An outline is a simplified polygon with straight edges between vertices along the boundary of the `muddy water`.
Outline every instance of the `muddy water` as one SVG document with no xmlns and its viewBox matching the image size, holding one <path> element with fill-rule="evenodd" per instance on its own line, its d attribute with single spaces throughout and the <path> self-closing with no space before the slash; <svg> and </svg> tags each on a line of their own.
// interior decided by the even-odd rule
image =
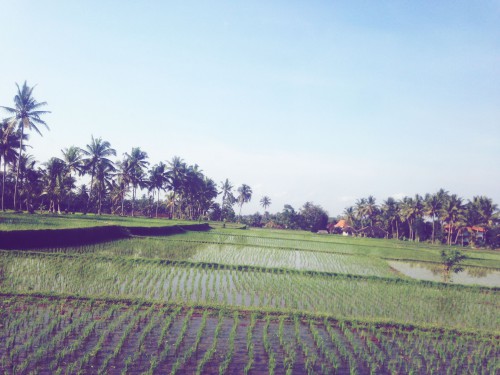
<svg viewBox="0 0 500 375">
<path fill-rule="evenodd" d="M 393 268 L 411 278 L 423 280 L 437 281 L 441 282 L 446 281 L 440 264 L 434 263 L 406 262 L 398 261 L 388 261 L 389 265 Z M 500 271 L 493 269 L 474 267 L 464 267 L 464 271 L 457 273 L 451 274 L 451 282 L 457 284 L 465 284 L 469 285 L 474 284 L 483 286 L 500 287 Z"/>
</svg>

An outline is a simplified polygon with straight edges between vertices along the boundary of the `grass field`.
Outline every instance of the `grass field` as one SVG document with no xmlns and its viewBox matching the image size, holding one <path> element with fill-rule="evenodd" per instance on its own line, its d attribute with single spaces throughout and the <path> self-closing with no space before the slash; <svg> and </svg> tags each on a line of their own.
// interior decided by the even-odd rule
<svg viewBox="0 0 500 375">
<path fill-rule="evenodd" d="M 161 226 L 180 225 L 190 223 L 190 221 L 171 220 L 165 219 L 141 218 L 122 217 L 114 215 L 99 215 L 89 214 L 85 215 L 79 214 L 64 214 L 60 215 L 48 214 L 39 215 L 39 214 L 32 215 L 15 213 L 2 213 L 0 216 L 0 230 L 6 231 L 11 230 L 42 229 L 58 229 L 114 225 L 129 226 L 141 226 L 152 227 Z"/>
<path fill-rule="evenodd" d="M 499 371 L 500 337 L 500 288 L 451 284 L 416 280 L 397 272 L 389 263 L 395 261 L 412 261 L 438 268 L 440 246 L 383 240 L 324 235 L 301 232 L 224 228 L 219 224 L 209 232 L 192 232 L 164 237 L 137 237 L 98 244 L 73 247 L 23 250 L 0 250 L 0 367 L 7 373 L 129 373 L 309 373 L 416 373 L 494 373 Z M 499 252 L 468 250 L 467 268 L 478 276 L 500 268 Z M 179 223 L 165 220 L 117 218 L 126 226 L 145 226 L 149 223 Z M 26 221 L 41 229 L 60 218 L 26 216 Z M 95 220 L 88 216 L 76 219 L 65 227 Z M 108 217 L 99 222 L 111 222 L 114 218 Z"/>
</svg>

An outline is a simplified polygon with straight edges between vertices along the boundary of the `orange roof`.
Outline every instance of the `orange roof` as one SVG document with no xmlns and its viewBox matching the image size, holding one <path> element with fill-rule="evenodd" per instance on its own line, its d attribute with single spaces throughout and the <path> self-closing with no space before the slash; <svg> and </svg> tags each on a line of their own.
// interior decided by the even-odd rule
<svg viewBox="0 0 500 375">
<path fill-rule="evenodd" d="M 468 229 L 472 229 L 474 231 L 480 232 L 484 232 L 486 231 L 485 228 L 480 227 L 476 226 L 471 226 L 473 227 L 468 227 Z"/>
<path fill-rule="evenodd" d="M 486 232 L 486 229 L 478 226 L 468 226 L 466 227 L 460 227 L 469 231 L 482 232 Z M 442 227 L 445 229 L 449 229 L 451 225 L 447 224 Z"/>
<path fill-rule="evenodd" d="M 346 222 L 346 220 L 342 219 L 341 221 L 340 219 L 338 223 L 334 225 L 334 227 L 339 228 L 344 228 L 348 226 Z"/>
</svg>

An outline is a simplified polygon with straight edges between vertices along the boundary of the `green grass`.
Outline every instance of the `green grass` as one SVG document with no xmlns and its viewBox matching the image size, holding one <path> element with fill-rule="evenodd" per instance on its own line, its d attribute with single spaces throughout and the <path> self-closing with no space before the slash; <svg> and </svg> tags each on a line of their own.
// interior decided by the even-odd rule
<svg viewBox="0 0 500 375">
<path fill-rule="evenodd" d="M 42 229 L 57 229 L 113 225 L 155 227 L 189 224 L 193 224 L 193 221 L 174 220 L 139 217 L 123 217 L 115 215 L 75 214 L 22 214 L 10 212 L 0 213 L 0 230 L 6 231 L 13 230 Z"/>
</svg>

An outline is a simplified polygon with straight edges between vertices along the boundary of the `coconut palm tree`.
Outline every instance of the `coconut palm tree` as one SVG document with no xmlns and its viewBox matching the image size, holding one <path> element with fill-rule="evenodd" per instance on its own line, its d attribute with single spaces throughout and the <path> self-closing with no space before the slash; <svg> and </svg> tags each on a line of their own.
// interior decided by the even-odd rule
<svg viewBox="0 0 500 375">
<path fill-rule="evenodd" d="M 261 198 L 260 203 L 261 205 L 264 209 L 265 211 L 271 204 L 271 199 L 267 196 L 265 196 Z"/>
<path fill-rule="evenodd" d="M 399 238 L 399 211 L 400 209 L 399 204 L 394 198 L 390 197 L 385 201 L 384 200 L 382 207 L 381 206 L 382 213 L 385 218 L 390 226 L 387 230 L 387 232 L 391 231 L 392 236 L 394 239 L 394 228 L 395 226 L 396 238 Z"/>
<path fill-rule="evenodd" d="M 442 208 L 440 214 L 441 219 L 447 224 L 448 233 L 447 238 L 447 244 L 450 245 L 452 244 L 452 237 L 454 229 L 458 229 L 459 224 L 464 218 L 464 210 L 463 199 L 454 194 L 449 197 L 449 199 L 445 203 Z"/>
<path fill-rule="evenodd" d="M 245 184 L 242 184 L 237 190 L 239 194 L 237 198 L 238 203 L 240 207 L 239 214 L 241 220 L 241 213 L 242 205 L 245 203 L 250 202 L 250 201 L 252 197 L 252 191 L 251 187 Z"/>
<path fill-rule="evenodd" d="M 91 143 L 87 145 L 85 149 L 80 149 L 82 153 L 85 157 L 83 159 L 84 165 L 84 169 L 88 174 L 90 171 L 91 177 L 90 190 L 89 192 L 86 211 L 89 209 L 94 186 L 94 180 L 98 167 L 103 171 L 107 169 L 101 166 L 113 167 L 113 162 L 108 158 L 111 156 L 116 156 L 116 151 L 113 149 L 108 141 L 104 141 L 100 138 L 94 138 L 92 134 L 91 139 Z"/>
<path fill-rule="evenodd" d="M 37 102 L 32 93 L 35 86 L 30 88 L 25 81 L 21 89 L 17 83 L 16 84 L 18 92 L 14 98 L 15 107 L 0 107 L 2 108 L 12 115 L 11 120 L 13 124 L 21 130 L 20 140 L 19 155 L 22 156 L 24 135 L 25 130 L 35 130 L 38 134 L 42 135 L 38 127 L 38 126 L 43 125 L 48 131 L 49 128 L 45 121 L 41 119 L 41 116 L 50 113 L 49 111 L 42 111 L 38 109 L 48 104 L 45 102 Z M 16 209 L 16 205 L 20 167 L 20 158 L 19 156 L 16 174 L 14 190 L 14 209 Z"/>
<path fill-rule="evenodd" d="M 342 216 L 343 218 L 349 226 L 353 227 L 355 226 L 356 214 L 356 209 L 352 206 L 348 206 L 344 211 Z"/>
<path fill-rule="evenodd" d="M 121 211 L 120 215 L 124 217 L 124 207 L 125 197 L 127 193 L 132 180 L 131 173 L 131 169 L 130 160 L 126 158 L 120 162 L 117 163 L 117 172 L 115 175 L 117 178 L 117 183 L 115 187 L 117 193 L 117 197 L 120 201 Z"/>
<path fill-rule="evenodd" d="M 186 164 L 183 159 L 177 156 L 174 156 L 171 161 L 168 162 L 168 171 L 170 178 L 170 188 L 173 193 L 171 200 L 171 217 L 173 218 L 175 217 L 177 197 L 176 196 L 180 191 L 184 183 L 186 171 Z"/>
<path fill-rule="evenodd" d="M 148 157 L 147 153 L 143 151 L 138 147 L 132 149 L 131 154 L 125 153 L 125 156 L 128 160 L 130 171 L 130 178 L 132 186 L 132 209 L 131 216 L 134 216 L 134 210 L 137 187 L 142 188 L 146 186 L 144 175 L 145 175 L 144 170 L 150 162 L 147 162 Z"/>
<path fill-rule="evenodd" d="M 441 195 L 437 193 L 436 194 L 432 194 L 426 193 L 424 200 L 424 214 L 430 216 L 432 219 L 432 231 L 431 240 L 433 244 L 435 241 L 435 228 L 436 218 L 443 206 L 444 202 Z"/>
<path fill-rule="evenodd" d="M 75 178 L 73 177 L 73 173 L 77 173 L 81 175 L 83 172 L 83 168 L 81 156 L 81 149 L 75 146 L 71 146 L 62 150 L 61 151 L 63 155 L 62 161 L 63 161 L 65 165 L 65 169 L 64 184 L 67 196 L 67 207 L 66 209 L 69 213 L 70 209 L 70 205 L 71 191 L 74 187 Z"/>
<path fill-rule="evenodd" d="M 103 201 L 105 197 L 107 192 L 112 190 L 113 186 L 113 176 L 116 169 L 113 164 L 103 163 L 99 163 L 95 170 L 95 189 L 97 196 L 97 214 L 100 215 L 102 214 L 102 209 Z"/>
<path fill-rule="evenodd" d="M 155 217 L 158 218 L 158 212 L 160 197 L 160 190 L 166 190 L 169 180 L 168 175 L 166 170 L 167 166 L 162 162 L 158 164 L 153 166 L 149 173 L 149 179 L 148 188 L 153 191 L 156 189 L 157 191 L 157 197 L 156 212 Z"/>
<path fill-rule="evenodd" d="M 206 215 L 208 211 L 212 206 L 214 199 L 218 196 L 217 186 L 215 182 L 211 179 L 205 176 L 204 175 L 203 180 L 202 187 L 198 195 L 197 200 L 198 206 L 198 210 L 197 214 L 200 219 L 202 216 Z"/>
<path fill-rule="evenodd" d="M 37 162 L 33 156 L 28 154 L 23 154 L 18 158 L 20 159 L 18 163 L 19 167 L 19 204 L 21 209 L 23 201 L 23 196 L 26 207 L 26 210 L 31 213 L 35 211 L 31 202 L 37 197 L 41 195 L 43 188 L 43 174 L 40 168 L 34 168 Z"/>
<path fill-rule="evenodd" d="M 65 173 L 65 166 L 64 162 L 60 158 L 52 157 L 49 161 L 45 163 L 44 184 L 44 190 L 43 195 L 46 195 L 49 199 L 49 212 L 54 213 L 56 212 L 60 214 L 61 213 L 60 206 L 60 202 L 63 194 L 64 186 L 63 182 Z"/>
<path fill-rule="evenodd" d="M 228 207 L 232 207 L 236 200 L 232 192 L 233 186 L 227 178 L 226 179 L 225 181 L 220 183 L 221 192 L 222 196 L 221 213 L 221 220 L 224 220 L 224 212 L 228 210 L 227 209 Z"/>
<path fill-rule="evenodd" d="M 474 196 L 472 201 L 469 202 L 467 206 L 468 212 L 468 225 L 474 225 L 481 226 L 487 228 L 492 227 L 497 216 L 497 212 L 498 208 L 497 204 L 493 203 L 492 199 L 484 196 Z"/>
<path fill-rule="evenodd" d="M 0 165 L 3 161 L 2 189 L 1 205 L 2 211 L 5 211 L 4 202 L 5 183 L 6 175 L 6 171 L 7 165 L 14 165 L 18 157 L 18 151 L 20 147 L 20 133 L 13 130 L 13 123 L 8 120 L 9 119 L 4 119 L 0 125 Z M 24 134 L 25 141 L 27 138 L 27 134 Z"/>
<path fill-rule="evenodd" d="M 370 222 L 370 225 L 373 226 L 374 224 L 374 220 L 378 212 L 378 207 L 376 204 L 376 199 L 372 196 L 370 195 L 365 201 L 364 209 L 364 213 Z"/>
</svg>

